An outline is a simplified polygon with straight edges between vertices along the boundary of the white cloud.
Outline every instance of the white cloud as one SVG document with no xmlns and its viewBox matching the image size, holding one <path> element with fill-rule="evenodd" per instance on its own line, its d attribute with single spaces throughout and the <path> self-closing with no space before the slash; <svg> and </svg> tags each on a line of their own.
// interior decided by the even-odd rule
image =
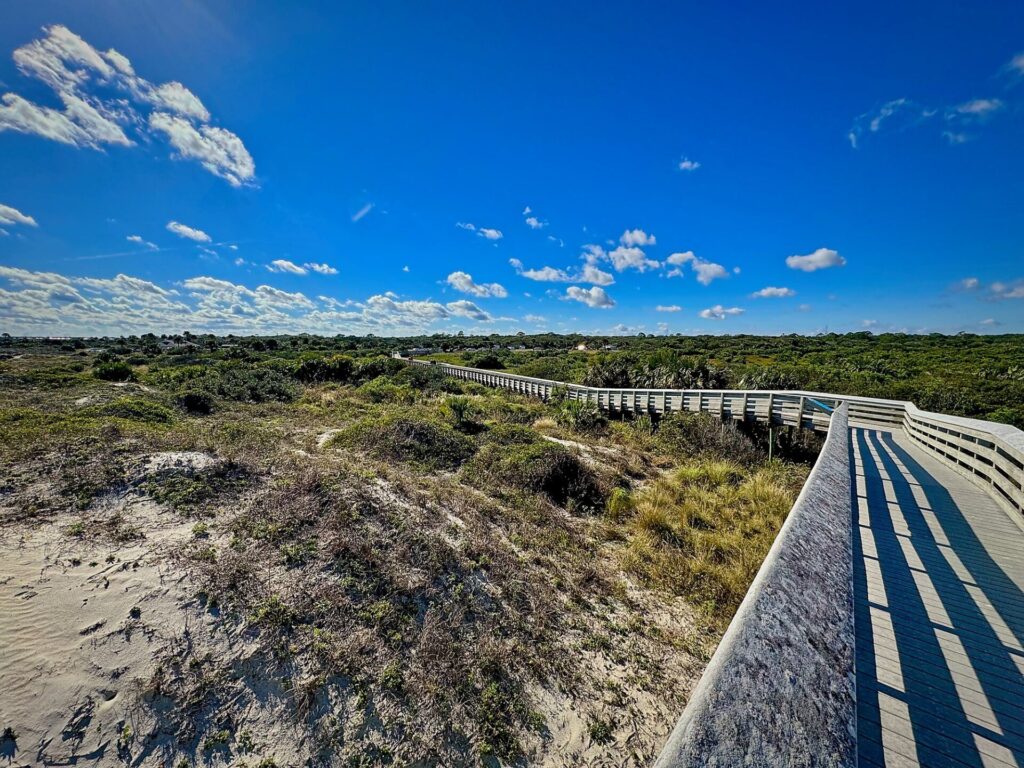
<svg viewBox="0 0 1024 768">
<path fill-rule="evenodd" d="M 581 283 L 605 286 L 615 283 L 614 276 L 592 264 L 585 264 L 579 271 L 571 272 L 563 269 L 546 266 L 539 269 L 524 269 L 522 262 L 518 259 L 513 258 L 508 261 L 520 276 L 536 281 L 547 282 Z"/>
<path fill-rule="evenodd" d="M 316 302 L 301 293 L 291 293 L 265 284 L 253 288 L 208 276 L 191 277 L 180 284 L 185 294 L 124 274 L 111 279 L 76 277 L 0 266 L 0 316 L 11 333 L 31 335 L 113 335 L 181 331 L 248 334 L 309 333 L 332 335 L 339 333 L 365 334 L 369 332 L 398 335 L 420 333 L 431 327 L 442 329 L 464 321 L 491 323 L 493 317 L 472 302 L 466 300 L 443 304 L 427 300 L 402 300 L 392 292 L 372 296 L 364 301 L 339 300 L 321 295 Z"/>
<path fill-rule="evenodd" d="M 277 273 L 289 273 L 302 276 L 307 274 L 307 269 L 288 260 L 282 259 L 276 259 L 266 266 L 269 271 Z"/>
<path fill-rule="evenodd" d="M 566 290 L 565 300 L 572 300 L 581 302 L 592 308 L 598 308 L 607 309 L 615 306 L 615 302 L 600 286 L 594 286 L 589 289 L 581 288 L 577 286 L 570 286 Z"/>
<path fill-rule="evenodd" d="M 1010 283 L 1000 282 L 993 282 L 990 287 L 992 293 L 992 297 L 997 300 L 1010 299 L 1020 299 L 1024 298 L 1024 280 L 1018 280 Z"/>
<path fill-rule="evenodd" d="M 25 225 L 33 227 L 39 226 L 36 221 L 32 216 L 25 214 L 11 206 L 0 204 L 0 224 L 11 226 L 18 225 Z"/>
<path fill-rule="evenodd" d="M 448 275 L 446 280 L 447 284 L 461 292 L 481 298 L 486 298 L 490 297 L 503 298 L 508 295 L 506 289 L 498 283 L 477 284 L 473 280 L 471 275 L 462 271 L 457 271 Z"/>
<path fill-rule="evenodd" d="M 406 265 L 402 267 L 402 271 L 406 273 L 410 272 L 410 269 L 408 265 Z"/>
<path fill-rule="evenodd" d="M 961 280 L 957 283 L 957 287 L 961 290 L 967 291 L 976 289 L 979 287 L 980 283 L 979 279 L 975 277 L 969 277 Z"/>
<path fill-rule="evenodd" d="M 797 294 L 795 291 L 786 287 L 773 287 L 769 286 L 762 289 L 751 294 L 751 298 L 778 298 L 791 297 Z"/>
<path fill-rule="evenodd" d="M 338 275 L 338 270 L 326 263 L 315 263 L 307 262 L 302 266 L 312 271 L 324 275 Z"/>
<path fill-rule="evenodd" d="M 690 172 L 697 170 L 701 167 L 701 162 L 691 160 L 688 158 L 683 158 L 678 165 L 679 170 Z"/>
<path fill-rule="evenodd" d="M 144 246 L 151 250 L 159 250 L 159 247 L 155 244 L 149 241 L 144 240 L 141 236 L 137 235 L 129 235 L 126 239 L 131 242 L 139 244 Z"/>
<path fill-rule="evenodd" d="M 688 263 L 690 268 L 696 275 L 697 281 L 706 286 L 715 280 L 729 277 L 728 270 L 722 265 L 698 257 L 691 251 L 674 253 L 667 258 L 667 263 L 675 268 L 667 273 L 668 277 L 681 277 L 683 273 L 681 267 Z"/>
<path fill-rule="evenodd" d="M 502 239 L 503 233 L 499 230 L 491 228 L 479 227 L 479 228 L 472 223 L 464 222 L 457 222 L 456 227 L 474 232 L 478 235 L 492 241 L 496 241 Z"/>
<path fill-rule="evenodd" d="M 179 157 L 196 160 L 211 173 L 225 179 L 233 186 L 239 186 L 255 177 L 254 161 L 239 137 L 226 129 L 208 125 L 196 125 L 188 120 L 163 112 L 155 112 L 149 116 L 149 128 L 165 134 L 169 142 L 177 151 Z"/>
<path fill-rule="evenodd" d="M 922 106 L 905 97 L 889 101 L 876 110 L 864 113 L 856 118 L 853 125 L 848 133 L 848 138 L 853 148 L 858 148 L 861 138 L 867 133 L 877 133 L 882 130 L 883 126 L 894 126 L 896 130 L 904 130 L 934 116 L 937 111 Z"/>
<path fill-rule="evenodd" d="M 159 86 L 152 91 L 151 96 L 152 103 L 160 108 L 166 109 L 187 117 L 193 118 L 201 122 L 209 122 L 211 116 L 209 112 L 196 95 L 179 82 L 173 81 Z"/>
<path fill-rule="evenodd" d="M 534 324 L 543 324 L 547 322 L 546 318 L 544 316 L 532 314 L 528 314 L 524 316 L 524 321 Z"/>
<path fill-rule="evenodd" d="M 878 326 L 878 321 L 874 319 L 866 319 L 862 321 L 862 327 L 867 328 L 873 328 Z"/>
<path fill-rule="evenodd" d="M 171 221 L 166 225 L 166 229 L 180 237 L 193 240 L 197 242 L 211 242 L 211 238 L 208 234 L 201 230 L 193 228 L 175 221 Z"/>
<path fill-rule="evenodd" d="M 620 237 L 619 243 L 625 246 L 629 247 L 636 246 L 647 246 L 656 244 L 656 239 L 653 234 L 649 235 L 641 229 L 634 229 L 632 230 L 626 230 Z"/>
<path fill-rule="evenodd" d="M 846 265 L 847 261 L 836 250 L 825 248 L 819 248 L 810 254 L 804 255 L 792 255 L 786 258 L 786 263 L 788 267 L 802 271 L 810 272 L 833 267 L 841 267 Z"/>
<path fill-rule="evenodd" d="M 588 252 L 586 256 L 588 263 L 592 264 L 598 259 L 603 259 L 611 262 L 615 271 L 622 272 L 632 268 L 642 273 L 650 269 L 656 269 L 662 266 L 660 262 L 647 257 L 643 250 L 638 247 L 629 247 L 621 245 L 608 252 L 599 246 L 593 245 L 584 246 Z"/>
<path fill-rule="evenodd" d="M 355 213 L 351 217 L 351 222 L 358 222 L 368 214 L 374 207 L 374 203 L 368 203 L 363 206 Z"/>
<path fill-rule="evenodd" d="M 682 307 L 678 305 L 656 305 L 656 311 L 660 312 L 673 313 L 681 311 Z"/>
<path fill-rule="evenodd" d="M 1020 52 L 1013 56 L 1009 62 L 1003 68 L 1005 71 L 1018 76 L 1024 76 L 1024 52 Z"/>
<path fill-rule="evenodd" d="M 725 308 L 720 303 L 714 306 L 700 311 L 699 316 L 705 319 L 723 320 L 727 317 L 741 315 L 745 310 L 738 307 Z"/>
<path fill-rule="evenodd" d="M 98 149 L 108 145 L 129 147 L 136 145 L 129 132 L 147 143 L 153 136 L 164 135 L 180 157 L 199 161 L 204 168 L 236 186 L 251 182 L 255 176 L 254 162 L 239 137 L 225 129 L 210 125 L 210 113 L 195 94 L 177 81 L 155 85 L 137 75 L 128 58 L 112 49 L 103 54 L 62 25 L 45 27 L 43 36 L 15 50 L 13 58 L 22 75 L 40 81 L 52 89 L 61 103 L 63 108 L 46 107 L 29 101 L 16 93 L 5 93 L 0 99 L 0 131 L 9 130 L 30 134 L 76 147 Z"/>
<path fill-rule="evenodd" d="M 980 98 L 965 102 L 952 108 L 951 113 L 983 118 L 1001 110 L 1004 106 L 1003 102 L 996 98 Z"/>
<path fill-rule="evenodd" d="M 526 224 L 532 229 L 541 229 L 546 226 L 546 222 L 541 222 L 536 216 L 530 216 L 525 219 Z"/>
</svg>

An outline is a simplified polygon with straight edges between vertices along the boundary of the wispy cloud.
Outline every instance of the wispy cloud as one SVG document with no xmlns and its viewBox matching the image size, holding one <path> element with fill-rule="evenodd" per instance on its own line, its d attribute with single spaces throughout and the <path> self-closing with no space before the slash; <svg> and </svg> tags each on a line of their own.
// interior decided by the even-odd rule
<svg viewBox="0 0 1024 768">
<path fill-rule="evenodd" d="M 209 243 L 212 239 L 206 232 L 183 224 L 172 220 L 166 226 L 167 230 L 183 238 L 190 239 L 197 242 Z"/>
<path fill-rule="evenodd" d="M 301 276 L 306 275 L 308 272 L 306 268 L 285 259 L 276 259 L 266 266 L 268 271 L 278 273 L 288 273 Z"/>
<path fill-rule="evenodd" d="M 471 223 L 463 222 L 457 222 L 456 225 L 459 228 L 474 232 L 479 236 L 491 241 L 496 241 L 503 238 L 503 233 L 499 230 L 494 228 L 478 227 Z"/>
<path fill-rule="evenodd" d="M 0 204 L 0 224 L 9 226 L 20 225 L 35 227 L 39 226 L 36 221 L 32 216 L 23 213 L 17 209 L 7 205 Z"/>
<path fill-rule="evenodd" d="M 678 164 L 678 169 L 685 172 L 691 172 L 701 168 L 701 163 L 684 157 Z"/>
<path fill-rule="evenodd" d="M 371 212 L 374 207 L 374 203 L 367 203 L 351 216 L 351 222 L 358 222 Z"/>
<path fill-rule="evenodd" d="M 310 262 L 303 265 L 306 268 L 314 272 L 324 275 L 337 275 L 339 271 L 334 267 L 326 263 L 314 263 Z"/>
<path fill-rule="evenodd" d="M 13 92 L 0 96 L 0 129 L 30 134 L 79 148 L 100 149 L 107 145 L 131 147 L 162 136 L 174 150 L 173 156 L 199 162 L 206 170 L 236 186 L 255 182 L 255 163 L 239 137 L 230 131 L 210 124 L 211 114 L 196 95 L 177 81 L 156 85 L 138 75 L 127 57 L 113 49 L 102 53 L 63 25 L 45 27 L 43 36 L 15 50 L 12 58 L 22 75 L 40 81 L 53 90 L 64 107 L 60 109 L 38 105 Z"/>
<path fill-rule="evenodd" d="M 159 250 L 159 247 L 155 244 L 149 241 L 147 241 L 139 235 L 130 235 L 126 237 L 128 241 L 142 245 L 151 250 Z"/>
<path fill-rule="evenodd" d="M 656 311 L 661 312 L 670 313 L 674 313 L 682 311 L 682 307 L 678 305 L 656 305 Z"/>
</svg>

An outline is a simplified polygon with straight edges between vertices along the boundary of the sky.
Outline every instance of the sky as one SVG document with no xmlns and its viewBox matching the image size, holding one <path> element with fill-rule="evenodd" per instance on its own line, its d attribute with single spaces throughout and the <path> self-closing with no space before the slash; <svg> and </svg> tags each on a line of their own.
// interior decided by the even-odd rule
<svg viewBox="0 0 1024 768">
<path fill-rule="evenodd" d="M 17 335 L 107 335 L 196 332 L 408 335 L 434 332 L 731 333 L 906 332 L 1024 332 L 1024 5 L 1019 2 L 789 3 L 356 3 L 36 1 L 0 4 L 0 330 Z"/>
</svg>

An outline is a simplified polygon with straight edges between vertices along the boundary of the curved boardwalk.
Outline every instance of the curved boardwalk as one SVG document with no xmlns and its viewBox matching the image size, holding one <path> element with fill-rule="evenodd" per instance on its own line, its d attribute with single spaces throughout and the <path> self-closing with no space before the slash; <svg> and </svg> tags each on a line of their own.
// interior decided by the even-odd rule
<svg viewBox="0 0 1024 768">
<path fill-rule="evenodd" d="M 1024 766 L 1024 531 L 987 493 L 913 444 L 902 431 L 866 426 L 850 429 L 850 457 L 854 480 L 854 573 L 859 763 L 864 766 Z"/>
</svg>

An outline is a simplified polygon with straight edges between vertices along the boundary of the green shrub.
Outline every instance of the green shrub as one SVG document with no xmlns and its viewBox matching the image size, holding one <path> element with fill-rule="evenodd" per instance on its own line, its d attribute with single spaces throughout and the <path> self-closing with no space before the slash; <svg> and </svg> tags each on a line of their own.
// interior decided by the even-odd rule
<svg viewBox="0 0 1024 768">
<path fill-rule="evenodd" d="M 524 442 L 496 441 L 492 439 L 482 448 L 464 470 L 465 478 L 479 481 L 481 476 L 507 487 L 532 493 L 542 493 L 558 505 L 571 505 L 586 510 L 596 510 L 603 507 L 604 495 L 597 478 L 578 456 L 556 443 L 536 438 L 527 443 L 525 435 L 519 434 L 518 439 Z M 510 432 L 506 437 L 514 437 Z"/>
<path fill-rule="evenodd" d="M 404 461 L 433 469 L 455 469 L 473 455 L 476 446 L 473 441 L 446 424 L 402 415 L 394 415 L 383 419 L 376 417 L 366 417 L 337 435 L 332 442 L 358 448 L 380 459 Z"/>
<path fill-rule="evenodd" d="M 164 405 L 140 398 L 130 397 L 122 397 L 97 409 L 101 415 L 106 416 L 150 423 L 170 423 L 173 419 L 173 413 Z"/>
<path fill-rule="evenodd" d="M 360 386 L 357 391 L 362 396 L 375 403 L 388 402 L 393 403 L 412 404 L 415 400 L 415 394 L 412 389 L 407 386 L 399 386 L 395 384 L 387 377 L 382 376 L 370 380 Z"/>
<path fill-rule="evenodd" d="M 610 494 L 606 503 L 606 513 L 609 518 L 616 521 L 621 521 L 627 517 L 635 511 L 635 503 L 633 497 L 627 489 L 623 488 L 614 488 Z"/>
<path fill-rule="evenodd" d="M 561 425 L 579 433 L 585 433 L 592 432 L 598 427 L 604 424 L 605 420 L 597 406 L 592 402 L 581 400 L 567 400 L 558 408 L 557 419 Z"/>
<path fill-rule="evenodd" d="M 213 412 L 215 405 L 215 398 L 213 394 L 206 389 L 198 387 L 190 387 L 179 392 L 175 398 L 175 404 L 190 414 L 199 415 L 207 415 Z"/>
<path fill-rule="evenodd" d="M 356 365 L 354 375 L 355 380 L 365 382 L 383 376 L 392 377 L 407 367 L 407 363 L 394 358 L 383 356 L 379 356 L 359 361 Z"/>
<path fill-rule="evenodd" d="M 315 384 L 327 382 L 347 383 L 352 379 L 355 368 L 353 359 L 345 355 L 335 355 L 327 357 L 314 357 L 303 359 L 295 366 L 294 373 L 295 377 L 306 384 Z"/>
<path fill-rule="evenodd" d="M 98 365 L 93 368 L 93 375 L 97 378 L 105 381 L 118 382 L 134 381 L 136 377 L 134 370 L 131 366 L 123 362 L 117 361 L 115 362 L 103 363 Z"/>
<path fill-rule="evenodd" d="M 221 372 L 220 378 L 216 386 L 218 394 L 225 399 L 239 402 L 256 403 L 271 401 L 289 402 L 295 399 L 297 392 L 295 387 L 286 375 L 277 370 L 259 367 L 252 368 L 232 367 Z"/>
<path fill-rule="evenodd" d="M 443 408 L 456 428 L 460 429 L 472 422 L 473 417 L 476 409 L 473 403 L 469 398 L 460 396 L 450 397 L 443 403 Z"/>
</svg>

